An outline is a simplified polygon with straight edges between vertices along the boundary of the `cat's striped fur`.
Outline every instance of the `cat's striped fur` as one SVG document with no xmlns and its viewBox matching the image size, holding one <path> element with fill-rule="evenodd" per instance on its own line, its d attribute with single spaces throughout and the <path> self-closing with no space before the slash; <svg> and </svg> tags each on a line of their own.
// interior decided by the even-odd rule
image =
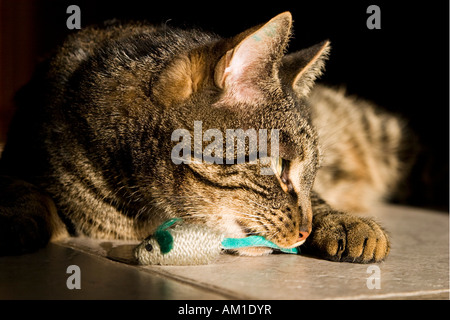
<svg viewBox="0 0 450 320">
<path fill-rule="evenodd" d="M 339 261 L 367 262 L 384 260 L 389 251 L 389 241 L 383 229 L 374 221 L 332 209 L 322 198 L 341 208 L 358 209 L 385 196 L 394 185 L 401 167 L 395 155 L 401 140 L 401 126 L 397 119 L 375 110 L 367 103 L 356 102 L 331 89 L 317 88 L 307 97 L 316 77 L 320 75 L 329 50 L 328 41 L 283 57 L 291 32 L 292 19 L 290 13 L 282 13 L 265 24 L 250 29 L 230 39 L 223 39 L 211 33 L 139 24 L 113 24 L 100 28 L 87 28 L 69 38 L 24 91 L 19 100 L 19 110 L 14 121 L 1 159 L 0 228 L 0 254 L 24 252 L 38 248 L 49 239 L 71 234 L 110 239 L 143 239 L 164 219 L 180 216 L 218 229 L 228 236 L 263 235 L 281 247 L 303 246 L 312 254 Z M 260 175 L 261 162 L 229 165 L 195 164 L 175 165 L 170 158 L 172 147 L 171 134 L 175 129 L 184 128 L 192 132 L 194 121 L 202 121 L 204 131 L 210 128 L 221 130 L 225 137 L 226 128 L 280 129 L 280 165 L 276 175 Z M 251 255 L 269 253 L 268 249 L 244 249 L 240 253 Z M 349 192 L 356 184 L 359 193 Z"/>
<path fill-rule="evenodd" d="M 333 89 L 317 85 L 309 98 L 312 114 L 312 120 L 318 132 L 322 156 L 321 167 L 316 178 L 314 188 L 332 207 L 345 211 L 360 212 L 367 211 L 372 205 L 387 200 L 395 194 L 399 183 L 409 171 L 414 159 L 414 137 L 407 127 L 406 122 L 399 117 L 386 111 L 363 99 L 345 95 L 345 88 Z"/>
</svg>

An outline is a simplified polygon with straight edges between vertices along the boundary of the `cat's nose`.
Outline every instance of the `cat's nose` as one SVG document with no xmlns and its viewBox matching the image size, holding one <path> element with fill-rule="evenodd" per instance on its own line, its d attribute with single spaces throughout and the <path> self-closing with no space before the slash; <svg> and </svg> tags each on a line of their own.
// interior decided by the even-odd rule
<svg viewBox="0 0 450 320">
<path fill-rule="evenodd" d="M 292 245 L 287 248 L 292 248 L 297 247 L 303 244 L 307 238 L 310 234 L 311 230 L 307 231 L 303 230 L 300 230 L 299 235 L 299 236 L 296 240 L 296 242 Z"/>
<path fill-rule="evenodd" d="M 299 239 L 298 237 L 297 242 L 300 242 L 306 240 L 307 238 L 310 234 L 310 232 L 306 231 L 300 231 L 299 234 Z"/>
</svg>

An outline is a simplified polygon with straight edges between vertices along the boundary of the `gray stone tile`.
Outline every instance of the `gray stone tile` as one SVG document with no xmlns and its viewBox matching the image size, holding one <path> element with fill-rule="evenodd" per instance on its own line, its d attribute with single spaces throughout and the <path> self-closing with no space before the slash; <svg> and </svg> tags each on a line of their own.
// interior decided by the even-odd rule
<svg viewBox="0 0 450 320">
<path fill-rule="evenodd" d="M 373 214 L 389 231 L 392 238 L 392 250 L 387 260 L 379 264 L 369 265 L 330 262 L 309 257 L 278 254 L 262 257 L 249 257 L 223 256 L 213 265 L 190 267 L 161 267 L 157 266 L 145 267 L 158 273 L 170 275 L 231 293 L 243 298 L 258 299 L 387 299 L 423 297 L 448 298 L 449 290 L 449 225 L 448 214 L 444 214 L 407 207 L 385 206 L 373 210 Z M 369 289 L 367 283 L 372 273 L 368 268 L 372 266 L 379 268 L 380 276 L 380 288 Z"/>
<path fill-rule="evenodd" d="M 16 257 L 0 257 L 0 298 L 83 299 L 97 298 L 104 299 L 301 299 L 449 299 L 449 218 L 447 214 L 413 208 L 393 206 L 374 208 L 372 215 L 389 230 L 392 240 L 392 250 L 387 260 L 381 264 L 367 265 L 331 262 L 301 255 L 275 254 L 262 257 L 241 257 L 230 255 L 223 255 L 211 265 L 185 267 L 179 266 L 136 266 L 109 260 L 105 257 L 113 253 L 124 261 L 128 261 L 133 243 L 120 241 L 102 241 L 83 238 L 71 238 L 57 244 L 53 244 L 35 254 Z M 71 264 L 79 264 L 82 274 L 82 290 L 68 290 L 66 286 L 66 267 Z M 379 268 L 380 288 L 369 289 L 371 267 Z"/>
<path fill-rule="evenodd" d="M 223 296 L 212 291 L 199 288 L 157 275 L 143 272 L 136 268 L 120 263 L 111 261 L 101 257 L 51 243 L 45 248 L 35 253 L 20 256 L 0 257 L 0 299 L 120 299 L 224 299 Z M 76 265 L 80 267 L 80 289 L 68 289 L 66 282 L 73 273 L 66 273 L 69 265 Z"/>
</svg>

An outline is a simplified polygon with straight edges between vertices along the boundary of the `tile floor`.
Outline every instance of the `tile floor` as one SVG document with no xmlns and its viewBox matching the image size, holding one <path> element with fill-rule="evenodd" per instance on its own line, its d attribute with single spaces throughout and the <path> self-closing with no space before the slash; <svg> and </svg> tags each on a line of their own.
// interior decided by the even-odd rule
<svg viewBox="0 0 450 320">
<path fill-rule="evenodd" d="M 239 257 L 231 255 L 223 255 L 213 264 L 202 266 L 179 267 L 171 266 L 138 266 L 111 260 L 108 255 L 126 262 L 131 245 L 125 242 L 96 241 L 90 239 L 72 238 L 50 245 L 34 254 L 10 257 L 0 257 L 0 299 L 149 299 L 194 300 L 209 299 L 213 300 L 228 299 L 286 300 L 297 299 L 449 299 L 449 214 L 413 208 L 387 205 L 374 210 L 373 214 L 390 232 L 393 243 L 391 253 L 387 261 L 379 264 L 365 265 L 346 263 L 337 263 L 300 255 L 276 254 L 263 257 Z M 66 271 L 71 264 L 80 267 L 80 289 L 68 289 L 67 283 L 71 281 L 72 274 Z"/>
</svg>

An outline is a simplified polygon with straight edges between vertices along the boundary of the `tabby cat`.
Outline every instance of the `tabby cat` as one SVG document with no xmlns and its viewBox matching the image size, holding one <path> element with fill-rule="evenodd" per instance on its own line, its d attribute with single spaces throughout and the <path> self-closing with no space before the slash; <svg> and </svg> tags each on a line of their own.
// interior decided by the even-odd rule
<svg viewBox="0 0 450 320">
<path fill-rule="evenodd" d="M 32 80 L 17 96 L 18 110 L 11 126 L 0 164 L 0 254 L 14 254 L 32 251 L 51 241 L 73 234 L 105 239 L 143 239 L 167 218 L 179 217 L 216 228 L 232 238 L 253 234 L 262 235 L 284 248 L 303 246 L 301 251 L 332 260 L 364 263 L 381 261 L 389 254 L 390 243 L 386 232 L 373 219 L 349 214 L 344 210 L 359 210 L 386 196 L 399 180 L 403 160 L 398 156 L 404 139 L 401 121 L 366 102 L 347 97 L 342 92 L 323 87 L 313 88 L 314 81 L 321 73 L 330 48 L 328 40 L 293 54 L 285 54 L 292 27 L 291 13 L 285 12 L 228 40 L 207 32 L 136 23 L 109 22 L 100 27 L 88 27 L 70 36 L 53 57 L 40 67 Z M 202 121 L 202 132 L 214 128 L 226 134 L 226 128 L 279 129 L 279 158 L 273 159 L 275 175 L 261 175 L 262 160 L 237 164 L 186 163 L 177 165 L 170 159 L 175 142 L 171 138 L 174 130 L 182 128 L 193 133 L 195 121 Z M 271 248 L 238 249 L 241 255 L 258 255 L 270 253 Z"/>
</svg>

